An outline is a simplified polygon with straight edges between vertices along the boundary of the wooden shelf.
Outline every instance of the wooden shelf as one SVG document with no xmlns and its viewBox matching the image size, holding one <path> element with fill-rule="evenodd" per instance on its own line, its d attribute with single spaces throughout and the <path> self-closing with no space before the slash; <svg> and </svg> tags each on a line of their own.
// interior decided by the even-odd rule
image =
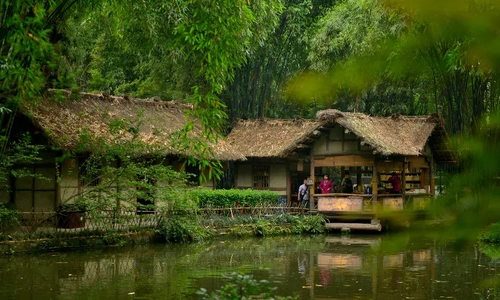
<svg viewBox="0 0 500 300">
<path fill-rule="evenodd" d="M 418 180 L 407 180 L 404 182 L 409 183 L 419 183 L 422 181 Z M 386 180 L 380 180 L 380 182 L 384 182 L 388 183 L 390 181 Z M 401 182 L 402 184 L 402 181 Z"/>
</svg>

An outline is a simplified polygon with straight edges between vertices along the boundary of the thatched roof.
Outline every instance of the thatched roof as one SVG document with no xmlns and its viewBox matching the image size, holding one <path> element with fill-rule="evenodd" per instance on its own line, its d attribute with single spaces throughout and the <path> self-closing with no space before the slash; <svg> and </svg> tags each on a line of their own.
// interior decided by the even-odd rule
<svg viewBox="0 0 500 300">
<path fill-rule="evenodd" d="M 415 156 L 421 155 L 428 140 L 433 151 L 435 157 L 438 162 L 452 162 L 456 161 L 453 152 L 447 147 L 447 136 L 444 127 L 444 123 L 441 117 L 437 114 L 429 116 L 408 116 L 394 115 L 390 117 L 374 117 L 360 113 L 352 113 L 342 112 L 332 109 L 317 112 L 317 117 L 319 121 L 326 125 L 333 124 L 339 124 L 359 137 L 365 144 L 369 145 L 382 155 L 392 155 Z"/>
<path fill-rule="evenodd" d="M 240 152 L 248 158 L 253 157 L 272 157 L 281 158 L 288 157 L 294 152 L 301 148 L 303 144 L 312 142 L 316 130 L 322 125 L 319 122 L 310 120 L 298 119 L 294 120 L 272 119 L 259 119 L 257 120 L 237 120 L 232 130 L 228 136 L 228 142 L 236 148 Z"/>
<path fill-rule="evenodd" d="M 333 126 L 337 124 L 357 135 L 362 142 L 370 146 L 379 154 L 385 156 L 397 155 L 408 156 L 418 156 L 423 154 L 424 148 L 428 140 L 437 162 L 456 162 L 453 152 L 449 150 L 447 143 L 447 137 L 444 127 L 442 118 L 437 115 L 427 116 L 401 116 L 397 115 L 385 118 L 379 117 L 374 117 L 360 113 L 347 113 L 331 109 L 318 112 L 317 116 L 318 120 L 305 120 L 301 119 L 293 120 L 266 119 L 252 120 L 237 120 L 228 138 L 228 142 L 248 158 L 254 157 L 269 158 L 284 158 L 291 157 L 302 149 L 310 147 L 314 140 L 319 137 L 322 129 Z"/>
<path fill-rule="evenodd" d="M 48 139 L 55 145 L 67 150 L 74 150 L 82 136 L 88 136 L 111 143 L 120 142 L 120 134 L 126 141 L 134 133 L 138 133 L 138 139 L 145 144 L 169 154 L 180 155 L 191 155 L 190 150 L 179 150 L 174 146 L 171 138 L 185 126 L 189 119 L 186 115 L 186 111 L 192 110 L 192 106 L 172 101 L 168 102 L 154 99 L 133 99 L 128 97 L 106 96 L 101 94 L 79 93 L 74 101 L 69 91 L 55 91 L 51 90 L 49 98 L 38 104 L 28 106 L 23 109 L 24 113 L 30 117 L 35 125 L 43 130 Z M 238 152 L 228 143 L 220 138 L 217 144 L 209 143 L 212 153 L 211 157 L 223 160 L 245 160 L 244 156 Z M 129 130 L 123 130 L 117 134 L 112 134 L 112 126 L 117 123 L 130 124 Z M 196 120 L 192 134 L 195 143 L 200 141 L 201 125 Z M 62 101 L 57 100 L 59 94 L 63 97 Z"/>
</svg>

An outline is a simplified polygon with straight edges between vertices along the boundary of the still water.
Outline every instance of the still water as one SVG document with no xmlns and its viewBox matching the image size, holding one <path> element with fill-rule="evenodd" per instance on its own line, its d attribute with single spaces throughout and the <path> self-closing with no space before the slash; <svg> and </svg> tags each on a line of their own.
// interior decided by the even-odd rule
<svg viewBox="0 0 500 300">
<path fill-rule="evenodd" d="M 276 295 L 298 295 L 300 299 L 500 299 L 500 293 L 497 287 L 500 271 L 500 263 L 482 252 L 477 246 L 431 240 L 415 239 L 408 235 L 379 235 L 342 237 L 338 235 L 307 237 L 282 237 L 218 240 L 202 243 L 178 245 L 153 245 L 85 251 L 12 256 L 0 259 L 0 299 L 107 299 L 197 299 L 195 292 L 202 287 L 212 291 L 225 283 L 223 275 L 232 272 L 240 272 L 253 275 L 257 279 L 267 279 L 277 288 Z"/>
</svg>

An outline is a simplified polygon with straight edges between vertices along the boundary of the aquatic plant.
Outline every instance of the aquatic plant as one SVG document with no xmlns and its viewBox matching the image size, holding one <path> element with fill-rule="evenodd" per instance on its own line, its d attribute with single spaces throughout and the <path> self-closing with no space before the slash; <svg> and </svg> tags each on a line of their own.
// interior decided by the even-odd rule
<svg viewBox="0 0 500 300">
<path fill-rule="evenodd" d="M 210 293 L 202 287 L 196 294 L 201 296 L 201 299 L 207 300 L 224 299 L 228 300 L 235 299 L 233 300 L 248 299 L 298 299 L 297 295 L 293 297 L 288 296 L 284 297 L 274 295 L 276 288 L 271 286 L 268 280 L 261 280 L 259 281 L 253 278 L 253 276 L 239 273 L 231 273 L 223 276 L 231 282 L 229 282 L 218 289 Z"/>
<path fill-rule="evenodd" d="M 491 224 L 491 225 L 484 231 L 479 235 L 478 239 L 480 242 L 487 243 L 500 243 L 500 222 L 499 222 Z"/>
</svg>

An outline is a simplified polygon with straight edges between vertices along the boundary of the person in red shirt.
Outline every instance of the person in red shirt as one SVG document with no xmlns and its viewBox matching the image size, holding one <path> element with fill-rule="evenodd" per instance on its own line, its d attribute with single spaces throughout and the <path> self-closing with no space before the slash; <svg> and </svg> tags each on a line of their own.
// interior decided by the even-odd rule
<svg viewBox="0 0 500 300">
<path fill-rule="evenodd" d="M 331 180 L 330 181 L 328 175 L 324 175 L 324 177 L 321 181 L 319 185 L 319 189 L 320 189 L 322 194 L 327 194 L 331 193 L 334 188 L 334 186 Z"/>
<path fill-rule="evenodd" d="M 400 194 L 401 192 L 401 180 L 397 173 L 396 172 L 392 172 L 391 175 L 391 177 L 389 177 L 388 182 L 391 183 L 392 187 L 391 192 L 393 194 Z"/>
</svg>

